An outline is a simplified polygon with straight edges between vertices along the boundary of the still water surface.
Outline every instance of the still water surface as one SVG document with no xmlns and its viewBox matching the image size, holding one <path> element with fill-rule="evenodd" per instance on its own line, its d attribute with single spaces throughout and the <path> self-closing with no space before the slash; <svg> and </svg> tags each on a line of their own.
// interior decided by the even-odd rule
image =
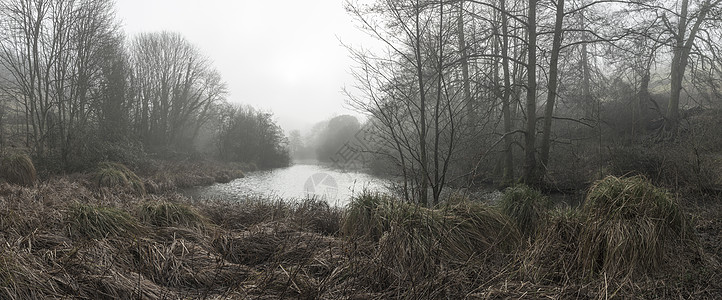
<svg viewBox="0 0 722 300">
<path fill-rule="evenodd" d="M 215 184 L 211 186 L 197 188 L 186 191 L 188 195 L 197 199 L 210 198 L 217 198 L 229 200 L 244 200 L 250 197 L 278 197 L 289 200 L 297 200 L 312 196 L 319 197 L 336 206 L 343 206 L 347 204 L 351 196 L 360 192 L 365 189 L 372 191 L 387 192 L 391 181 L 360 172 L 345 172 L 316 164 L 297 164 L 289 167 L 270 170 L 258 171 L 247 173 L 245 178 L 240 178 L 225 184 Z"/>
</svg>

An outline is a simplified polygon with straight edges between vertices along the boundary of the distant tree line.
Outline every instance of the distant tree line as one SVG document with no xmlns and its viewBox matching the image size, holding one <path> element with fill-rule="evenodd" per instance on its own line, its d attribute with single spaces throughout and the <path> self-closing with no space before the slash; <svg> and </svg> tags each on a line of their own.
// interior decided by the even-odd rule
<svg viewBox="0 0 722 300">
<path fill-rule="evenodd" d="M 203 148 L 224 159 L 247 161 L 273 167 L 288 161 L 284 154 L 284 138 L 269 114 L 227 105 L 226 87 L 220 75 L 200 51 L 180 34 L 168 32 L 142 33 L 130 39 L 126 38 L 114 14 L 114 0 L 1 0 L 0 6 L 0 147 L 24 148 L 38 160 L 47 162 L 56 168 L 66 170 L 83 168 L 93 161 L 126 159 L 144 152 L 164 153 L 180 151 L 190 153 Z M 216 147 L 198 146 L 200 133 L 213 135 Z M 231 141 L 232 137 L 253 140 L 254 146 L 239 147 L 244 141 Z M 246 151 L 257 151 L 263 155 L 250 155 Z M 256 119 L 247 123 L 244 118 Z M 236 150 L 245 154 L 233 154 Z"/>
<path fill-rule="evenodd" d="M 351 142 L 361 129 L 361 124 L 356 117 L 349 115 L 339 115 L 323 121 L 316 123 L 306 135 L 302 136 L 300 131 L 294 131 L 290 133 L 289 142 L 291 153 L 294 159 L 305 160 L 314 160 L 328 164 L 340 159 L 339 157 L 339 151 L 343 151 L 344 147 L 347 143 Z"/>
</svg>

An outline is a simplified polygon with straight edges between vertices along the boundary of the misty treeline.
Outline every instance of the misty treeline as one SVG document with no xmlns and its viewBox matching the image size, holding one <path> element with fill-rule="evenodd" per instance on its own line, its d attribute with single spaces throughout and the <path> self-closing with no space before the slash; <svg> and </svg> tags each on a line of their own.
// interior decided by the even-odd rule
<svg viewBox="0 0 722 300">
<path fill-rule="evenodd" d="M 250 108 L 234 106 L 226 102 L 226 87 L 219 73 L 197 47 L 177 33 L 165 32 L 143 33 L 127 38 L 114 13 L 114 0 L 1 0 L 0 8 L 0 148 L 5 149 L 15 147 L 30 152 L 35 159 L 56 170 L 79 170 L 103 160 L 114 160 L 128 163 L 147 152 L 170 156 L 180 153 L 208 153 L 224 159 L 254 163 L 264 168 L 288 163 L 285 137 L 270 115 Z"/>
<path fill-rule="evenodd" d="M 358 134 L 362 125 L 356 117 L 349 115 L 340 115 L 317 123 L 313 125 L 309 132 L 304 135 L 298 130 L 291 131 L 289 134 L 289 146 L 292 157 L 297 160 L 312 160 L 328 164 L 338 160 L 338 154 L 344 147 L 348 143 L 353 140 L 354 136 Z"/>
<path fill-rule="evenodd" d="M 485 181 L 505 185 L 517 182 L 553 189 L 577 188 L 608 173 L 641 173 L 669 183 L 678 182 L 709 186 L 720 183 L 703 169 L 719 160 L 719 123 L 711 120 L 719 118 L 722 59 L 719 55 L 722 38 L 722 5 L 720 0 L 542 0 L 517 1 L 513 0 L 387 0 L 365 1 L 347 0 L 345 5 L 358 27 L 380 43 L 380 47 L 348 47 L 357 64 L 354 70 L 359 85 L 348 89 L 351 104 L 370 116 L 384 142 L 378 153 L 397 165 L 400 174 L 405 178 L 402 189 L 408 199 L 430 205 L 438 203 L 443 189 L 449 184 Z"/>
</svg>

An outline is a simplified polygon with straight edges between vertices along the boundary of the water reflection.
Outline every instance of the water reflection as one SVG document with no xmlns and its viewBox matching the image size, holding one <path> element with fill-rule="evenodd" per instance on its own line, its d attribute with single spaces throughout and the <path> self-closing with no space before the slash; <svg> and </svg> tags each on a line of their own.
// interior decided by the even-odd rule
<svg viewBox="0 0 722 300">
<path fill-rule="evenodd" d="M 314 196 L 324 199 L 332 205 L 341 206 L 346 205 L 352 195 L 366 189 L 372 191 L 387 192 L 390 181 L 360 172 L 344 172 L 315 164 L 297 164 L 289 167 L 271 170 L 251 172 L 245 178 L 237 179 L 227 184 L 215 184 L 211 186 L 193 189 L 185 192 L 190 196 L 197 198 L 219 198 L 227 200 L 243 200 L 249 197 L 279 197 L 285 199 L 299 199 Z"/>
</svg>

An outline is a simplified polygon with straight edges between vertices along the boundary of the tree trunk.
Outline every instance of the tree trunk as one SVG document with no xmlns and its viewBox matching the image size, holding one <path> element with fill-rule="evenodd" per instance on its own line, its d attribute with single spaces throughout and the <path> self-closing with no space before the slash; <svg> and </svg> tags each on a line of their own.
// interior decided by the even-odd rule
<svg viewBox="0 0 722 300">
<path fill-rule="evenodd" d="M 534 185 L 538 183 L 538 178 L 535 173 L 536 171 L 536 158 L 535 154 L 536 150 L 536 90 L 537 86 L 536 79 L 536 40 L 537 36 L 536 29 L 536 0 L 528 0 L 528 53 L 527 68 L 528 72 L 527 76 L 526 115 L 527 115 L 525 137 L 525 161 L 523 179 L 525 183 Z"/>
<path fill-rule="evenodd" d="M 513 154 L 512 149 L 513 140 L 511 135 L 512 125 L 510 105 L 511 89 L 511 75 L 510 73 L 508 52 L 509 48 L 508 29 L 508 18 L 505 5 L 506 0 L 500 0 L 500 5 L 502 24 L 502 44 L 501 51 L 504 76 L 504 89 L 502 97 L 502 110 L 505 136 L 504 137 L 504 168 L 502 180 L 502 185 L 508 185 L 513 182 L 514 172 Z"/>
<path fill-rule="evenodd" d="M 562 39 L 562 24 L 564 16 L 564 0 L 558 0 L 556 10 L 555 28 L 550 63 L 547 100 L 546 103 L 540 156 L 541 164 L 538 171 L 538 179 L 542 179 L 548 168 L 550 147 L 551 145 L 551 134 L 552 120 L 557 93 L 558 81 L 558 62 Z"/>
<path fill-rule="evenodd" d="M 716 6 L 722 1 L 718 0 L 712 3 L 708 0 L 701 4 L 695 22 L 686 39 L 685 36 L 687 32 L 688 22 L 688 12 L 689 0 L 682 0 L 682 3 L 679 16 L 678 30 L 675 39 L 675 46 L 673 50 L 673 56 L 671 69 L 670 100 L 667 109 L 664 128 L 668 137 L 673 140 L 676 136 L 679 122 L 679 113 L 680 99 L 684 75 L 688 62 L 691 49 L 702 22 L 704 21 L 711 8 Z"/>
<path fill-rule="evenodd" d="M 589 119 L 593 119 L 594 106 L 592 102 L 591 89 L 591 75 L 589 58 L 587 40 L 588 42 L 587 34 L 583 32 L 582 36 L 583 42 L 581 46 L 581 58 L 582 80 L 582 103 L 581 107 L 582 107 L 585 118 Z M 583 11 L 580 15 L 580 21 L 582 29 L 586 29 Z"/>
<path fill-rule="evenodd" d="M 433 206 L 433 200 L 428 198 L 429 177 L 428 168 L 428 159 L 426 145 L 427 140 L 426 107 L 426 94 L 423 74 L 423 70 L 421 54 L 421 40 L 420 5 L 419 1 L 416 1 L 415 8 L 415 29 L 416 33 L 415 40 L 415 51 L 416 69 L 420 100 L 420 118 L 420 135 L 419 142 L 421 170 L 420 187 L 420 203 L 426 203 L 429 207 Z"/>
<path fill-rule="evenodd" d="M 458 30 L 459 48 L 461 59 L 464 100 L 466 110 L 467 124 L 472 131 L 477 121 L 474 111 L 473 100 L 471 96 L 470 86 L 468 57 L 467 50 L 467 46 L 465 41 L 464 22 L 463 16 L 464 0 L 459 1 L 459 14 L 457 20 Z"/>
</svg>

